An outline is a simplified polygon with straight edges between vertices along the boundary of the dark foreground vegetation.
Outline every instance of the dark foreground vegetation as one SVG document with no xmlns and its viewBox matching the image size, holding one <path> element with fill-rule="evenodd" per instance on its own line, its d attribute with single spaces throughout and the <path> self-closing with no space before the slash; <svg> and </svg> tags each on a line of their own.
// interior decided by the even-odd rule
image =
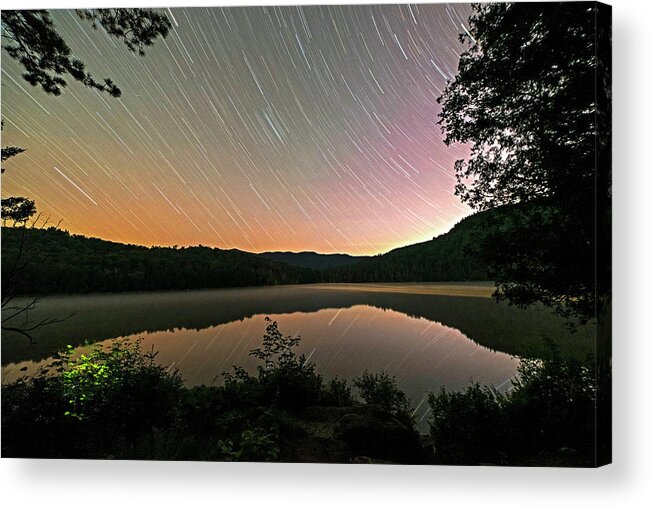
<svg viewBox="0 0 651 507">
<path fill-rule="evenodd" d="M 595 464 L 594 446 L 596 389 L 592 366 L 562 359 L 552 346 L 546 361 L 525 360 L 509 394 L 500 394 L 493 388 L 471 385 L 461 393 L 430 393 L 430 435 L 418 434 L 408 400 L 391 376 L 366 372 L 350 384 L 341 378 L 325 380 L 306 359 L 293 351 L 299 339 L 281 334 L 275 322 L 269 321 L 261 347 L 250 352 L 262 362 L 253 375 L 238 367 L 225 374 L 223 385 L 185 388 L 178 373 L 156 363 L 156 352 L 142 352 L 138 342 L 115 341 L 109 350 L 96 347 L 89 353 L 73 359 L 71 347 L 62 353 L 46 372 L 2 387 L 2 456 L 9 457 L 88 458 L 251 461 L 537 465 L 590 466 Z"/>
</svg>

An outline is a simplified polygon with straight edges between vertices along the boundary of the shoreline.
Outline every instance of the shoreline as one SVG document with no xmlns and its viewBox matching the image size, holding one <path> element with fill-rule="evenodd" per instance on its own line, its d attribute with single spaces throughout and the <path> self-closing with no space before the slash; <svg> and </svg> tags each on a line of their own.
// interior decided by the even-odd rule
<svg viewBox="0 0 651 507">
<path fill-rule="evenodd" d="M 136 295 L 143 295 L 224 291 L 281 288 L 311 288 L 325 290 L 339 290 L 369 292 L 383 292 L 428 295 L 482 297 L 491 297 L 494 287 L 494 282 L 488 281 L 427 281 L 423 282 L 348 282 L 289 284 L 239 286 L 187 289 L 151 290 L 152 291 L 141 290 L 114 292 L 86 292 L 38 294 L 22 294 L 15 296 L 16 300 L 39 298 L 39 300 L 57 298 L 99 296 Z"/>
</svg>

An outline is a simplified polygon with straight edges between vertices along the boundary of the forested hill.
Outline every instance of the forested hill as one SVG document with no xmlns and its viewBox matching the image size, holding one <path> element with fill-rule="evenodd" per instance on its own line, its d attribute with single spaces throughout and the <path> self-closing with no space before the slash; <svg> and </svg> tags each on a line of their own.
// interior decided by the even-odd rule
<svg viewBox="0 0 651 507">
<path fill-rule="evenodd" d="M 303 283 L 315 282 L 313 271 L 273 261 L 258 255 L 237 250 L 224 250 L 202 246 L 190 247 L 147 247 L 117 243 L 68 233 L 60 230 L 21 229 L 2 227 L 2 289 L 11 286 L 12 267 L 30 261 L 23 274 L 19 275 L 16 290 L 18 294 L 142 291 L 177 289 L 192 289 Z M 16 264 L 23 232 L 21 260 Z"/>
<path fill-rule="evenodd" d="M 373 257 L 354 257 L 346 255 L 325 255 L 312 252 L 274 252 L 259 254 L 200 246 L 192 247 L 147 247 L 117 243 L 78 235 L 54 229 L 2 228 L 2 286 L 20 294 L 140 291 L 211 288 L 325 282 L 404 282 L 489 280 L 487 270 L 465 253 L 490 228 L 492 211 L 466 217 L 448 232 L 429 241 L 401 248 Z M 25 268 L 15 276 L 13 268 L 17 265 Z M 21 241 L 23 251 L 17 264 Z"/>
<path fill-rule="evenodd" d="M 323 270 L 336 267 L 355 264 L 370 257 L 354 256 L 346 254 L 324 254 L 313 252 L 264 252 L 259 255 L 278 262 L 283 262 L 290 265 L 318 270 Z"/>
<path fill-rule="evenodd" d="M 465 218 L 458 223 L 448 232 L 425 242 L 399 248 L 378 256 L 371 257 L 353 265 L 345 266 L 330 270 L 326 274 L 326 280 L 332 282 L 411 282 L 434 281 L 486 281 L 490 279 L 486 267 L 468 255 L 468 250 L 477 246 L 479 242 L 495 224 L 493 216 L 498 210 L 477 213 Z"/>
</svg>

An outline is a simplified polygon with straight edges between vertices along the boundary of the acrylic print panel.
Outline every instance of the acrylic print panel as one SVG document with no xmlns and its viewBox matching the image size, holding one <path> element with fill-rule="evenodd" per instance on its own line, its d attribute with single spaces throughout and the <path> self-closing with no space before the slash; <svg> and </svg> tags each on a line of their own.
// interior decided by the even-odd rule
<svg viewBox="0 0 651 507">
<path fill-rule="evenodd" d="M 551 3 L 449 4 L 16 11 L 2 11 L 2 331 L 2 456 L 11 457 L 594 467 L 610 461 L 611 7 L 593 2 Z"/>
</svg>

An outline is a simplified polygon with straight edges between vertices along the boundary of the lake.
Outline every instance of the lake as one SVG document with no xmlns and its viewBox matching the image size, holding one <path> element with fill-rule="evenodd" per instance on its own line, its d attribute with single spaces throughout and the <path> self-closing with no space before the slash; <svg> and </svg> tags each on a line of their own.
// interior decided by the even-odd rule
<svg viewBox="0 0 651 507">
<path fill-rule="evenodd" d="M 43 299 L 29 317 L 34 323 L 45 317 L 68 318 L 62 322 L 39 329 L 32 345 L 22 336 L 4 333 L 2 340 L 2 383 L 10 382 L 48 363 L 51 355 L 68 344 L 78 346 L 87 343 L 105 342 L 122 337 L 142 338 L 143 350 L 156 349 L 160 363 L 178 369 L 187 385 L 218 384 L 222 381 L 221 373 L 238 364 L 253 372 L 257 362 L 247 354 L 250 349 L 260 346 L 267 316 L 276 321 L 282 334 L 302 337 L 298 350 L 327 378 L 335 376 L 351 379 L 363 372 L 386 370 L 397 378 L 399 385 L 411 399 L 418 420 L 426 417 L 426 393 L 444 386 L 449 390 L 463 389 L 471 381 L 493 385 L 502 391 L 509 388 L 521 356 L 536 357 L 543 349 L 543 337 L 555 340 L 564 354 L 579 356 L 594 350 L 594 327 L 588 325 L 571 334 L 560 319 L 543 308 L 517 309 L 491 299 L 492 285 L 480 283 L 420 283 L 416 284 L 325 284 L 149 293 L 102 294 L 48 297 Z"/>
</svg>

